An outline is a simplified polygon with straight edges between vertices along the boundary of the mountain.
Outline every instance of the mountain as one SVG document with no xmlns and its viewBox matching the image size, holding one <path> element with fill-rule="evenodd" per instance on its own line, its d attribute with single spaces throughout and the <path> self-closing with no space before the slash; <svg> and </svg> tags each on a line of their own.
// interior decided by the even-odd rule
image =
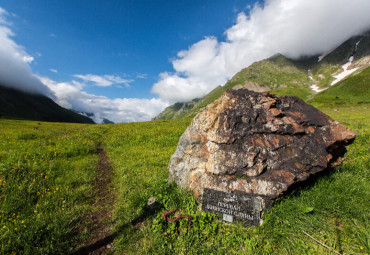
<svg viewBox="0 0 370 255">
<path fill-rule="evenodd" d="M 104 118 L 103 117 L 102 124 L 116 124 L 114 122 L 108 119 Z"/>
<path fill-rule="evenodd" d="M 79 111 L 76 113 L 78 113 L 82 115 L 90 118 L 93 119 L 95 118 L 95 114 L 90 112 L 85 112 Z M 114 122 L 108 119 L 104 118 L 101 120 L 101 124 L 115 124 Z"/>
<path fill-rule="evenodd" d="M 40 121 L 59 122 L 82 123 L 95 123 L 90 118 L 81 115 L 73 111 L 64 108 L 55 103 L 52 99 L 42 95 L 35 95 L 27 93 L 14 89 L 0 86 L 0 118 L 34 120 Z"/>
<path fill-rule="evenodd" d="M 155 120 L 168 119 L 174 119 L 186 117 L 193 117 L 206 106 L 222 95 L 223 92 L 229 89 L 235 89 L 246 88 L 256 91 L 266 91 L 278 95 L 283 95 L 296 96 L 304 100 L 310 99 L 317 93 L 339 83 L 343 80 L 360 73 L 366 68 L 370 66 L 370 31 L 360 36 L 356 36 L 352 37 L 340 45 L 332 51 L 320 56 L 307 57 L 296 60 L 290 59 L 280 54 L 277 54 L 267 59 L 256 62 L 248 67 L 243 69 L 235 75 L 223 86 L 219 86 L 202 98 L 198 98 L 186 103 L 177 103 L 168 107 L 155 118 Z M 364 79 L 370 81 L 370 77 L 365 75 Z"/>
<path fill-rule="evenodd" d="M 334 85 L 328 89 L 314 95 L 311 99 L 307 100 L 307 103 L 311 104 L 317 107 L 325 106 L 338 105 L 364 104 L 370 104 L 370 67 L 366 67 L 363 71 L 351 76 L 344 80 Z"/>
</svg>

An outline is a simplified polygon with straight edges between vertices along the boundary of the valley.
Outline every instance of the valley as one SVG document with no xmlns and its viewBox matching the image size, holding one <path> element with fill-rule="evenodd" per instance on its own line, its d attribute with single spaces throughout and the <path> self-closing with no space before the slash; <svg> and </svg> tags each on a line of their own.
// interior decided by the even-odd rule
<svg viewBox="0 0 370 255">
<path fill-rule="evenodd" d="M 198 211 L 198 204 L 190 194 L 167 182 L 168 172 L 167 165 L 176 148 L 178 139 L 190 122 L 190 118 L 183 119 L 107 125 L 71 124 L 13 120 L 0 120 L 1 149 L 0 154 L 1 198 L 0 202 L 1 224 L 1 254 L 7 254 L 65 254 L 83 250 L 90 239 L 96 236 L 88 221 L 92 219 L 86 216 L 104 207 L 112 208 L 112 218 L 102 218 L 112 231 L 113 243 L 101 242 L 102 245 L 110 245 L 107 251 L 116 254 L 165 254 L 169 253 L 184 254 L 196 254 L 214 252 L 221 254 L 250 253 L 270 254 L 295 253 L 330 254 L 329 250 L 308 237 L 305 232 L 343 254 L 356 254 L 369 252 L 367 227 L 369 223 L 369 160 L 370 112 L 368 103 L 322 105 L 320 108 L 335 119 L 355 130 L 359 134 L 354 144 L 350 146 L 344 164 L 318 181 L 286 197 L 275 205 L 264 217 L 263 227 L 247 227 L 225 224 L 210 214 Z M 103 145 L 112 167 L 112 183 L 105 188 L 116 198 L 107 202 L 114 204 L 96 206 L 94 202 L 96 191 L 94 187 L 97 174 L 99 144 Z M 161 212 L 175 208 L 194 217 L 191 228 L 180 234 L 172 230 L 174 226 L 164 229 Z M 159 206 L 153 212 L 146 205 L 148 199 L 154 196 Z"/>
<path fill-rule="evenodd" d="M 44 255 L 177 254 L 181 255 L 212 254 L 370 254 L 370 30 L 370 0 L 355 0 L 349 4 L 346 0 L 306 1 L 285 0 L 245 1 L 122 1 L 36 1 L 3 1 L 0 10 L 0 255 Z"/>
</svg>

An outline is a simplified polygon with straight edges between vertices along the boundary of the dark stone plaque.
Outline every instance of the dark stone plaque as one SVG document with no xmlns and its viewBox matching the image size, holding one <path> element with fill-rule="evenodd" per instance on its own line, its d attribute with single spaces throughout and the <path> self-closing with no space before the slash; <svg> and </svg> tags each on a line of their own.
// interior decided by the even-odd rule
<svg viewBox="0 0 370 255">
<path fill-rule="evenodd" d="M 231 193 L 205 188 L 203 192 L 202 205 L 202 210 L 208 212 L 212 212 L 221 217 L 227 222 L 242 221 L 247 225 L 258 225 L 262 224 L 261 215 L 263 205 L 262 199 L 258 197 L 254 197 L 247 194 L 241 194 Z"/>
</svg>

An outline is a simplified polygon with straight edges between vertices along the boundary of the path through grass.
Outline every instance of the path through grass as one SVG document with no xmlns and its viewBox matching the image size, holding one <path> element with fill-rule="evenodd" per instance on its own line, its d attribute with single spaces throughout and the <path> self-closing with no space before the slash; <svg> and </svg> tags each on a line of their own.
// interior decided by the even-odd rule
<svg viewBox="0 0 370 255">
<path fill-rule="evenodd" d="M 75 229 L 80 223 L 83 216 L 93 209 L 90 202 L 93 197 L 93 184 L 96 177 L 95 169 L 98 162 L 97 147 L 101 140 L 105 126 L 75 124 L 34 122 L 29 121 L 1 120 L 0 125 L 0 244 L 0 254 L 67 254 L 83 236 L 74 235 Z"/>
<path fill-rule="evenodd" d="M 80 226 L 80 231 L 85 231 L 89 234 L 88 237 L 83 240 L 75 254 L 104 254 L 112 248 L 112 244 L 115 234 L 113 233 L 112 220 L 112 214 L 114 203 L 114 196 L 111 185 L 112 179 L 113 169 L 107 156 L 105 151 L 104 151 L 102 143 L 99 143 L 97 150 L 99 158 L 98 164 L 96 168 L 97 171 L 97 175 L 94 182 L 93 190 L 94 194 L 93 196 L 92 211 L 85 216 Z"/>
</svg>

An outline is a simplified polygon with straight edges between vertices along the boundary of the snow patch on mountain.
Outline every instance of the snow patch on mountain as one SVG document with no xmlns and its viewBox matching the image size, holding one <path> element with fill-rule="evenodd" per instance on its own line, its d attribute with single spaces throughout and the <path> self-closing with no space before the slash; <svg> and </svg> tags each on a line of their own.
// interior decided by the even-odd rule
<svg viewBox="0 0 370 255">
<path fill-rule="evenodd" d="M 335 80 L 329 85 L 332 86 L 342 80 L 346 77 L 354 72 L 358 69 L 358 67 L 350 69 L 348 69 L 351 64 L 352 64 L 354 57 L 355 53 L 357 52 L 358 46 L 361 40 L 356 43 L 354 51 L 350 57 L 349 56 L 348 62 L 343 65 L 342 66 L 343 71 L 340 73 L 334 76 Z"/>
<path fill-rule="evenodd" d="M 321 89 L 316 85 L 318 84 L 314 83 L 309 87 L 315 92 L 319 92 L 324 90 L 325 89 Z M 313 78 L 310 70 L 308 70 L 308 76 L 313 82 L 314 80 Z"/>
<path fill-rule="evenodd" d="M 334 76 L 335 80 L 329 85 L 332 86 L 342 80 L 346 77 L 354 72 L 358 69 L 358 67 L 348 70 L 348 67 L 352 64 L 353 58 L 354 57 L 350 57 L 350 61 L 343 65 L 342 66 L 343 71 L 337 75 Z"/>
<path fill-rule="evenodd" d="M 330 51 L 323 53 L 322 55 L 318 57 L 318 62 L 321 62 L 323 58 L 324 58 L 330 53 L 332 52 Z"/>
</svg>

